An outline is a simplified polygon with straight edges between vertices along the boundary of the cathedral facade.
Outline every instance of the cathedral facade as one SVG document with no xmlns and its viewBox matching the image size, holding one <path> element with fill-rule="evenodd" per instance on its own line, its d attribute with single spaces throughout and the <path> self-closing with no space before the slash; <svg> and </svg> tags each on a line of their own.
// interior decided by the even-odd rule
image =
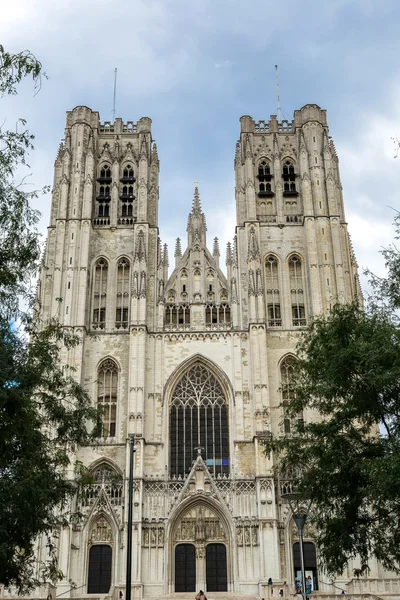
<svg viewBox="0 0 400 600">
<path fill-rule="evenodd" d="M 67 113 L 65 138 L 56 157 L 50 226 L 38 293 L 43 320 L 55 316 L 82 339 L 80 345 L 62 356 L 64 361 L 76 369 L 76 376 L 103 412 L 102 436 L 96 445 L 78 449 L 73 459 L 88 466 L 93 480 L 74 503 L 82 518 L 60 532 L 58 554 L 64 577 L 57 590 L 63 597 L 113 593 L 125 588 L 126 566 L 129 435 L 134 434 L 132 589 L 134 598 L 161 596 L 175 592 L 220 591 L 268 597 L 268 578 L 278 587 L 293 584 L 300 570 L 298 539 L 286 504 L 281 497 L 289 484 L 275 476 L 273 458 L 263 453 L 263 441 L 271 434 L 289 434 L 293 423 L 285 415 L 285 404 L 291 401 L 291 375 L 298 337 L 312 317 L 326 312 L 333 303 L 351 301 L 359 291 L 357 268 L 347 231 L 336 150 L 328 132 L 326 112 L 314 104 L 295 111 L 293 122 L 255 121 L 249 116 L 242 117 L 234 162 L 236 178 L 236 225 L 222 270 L 218 239 L 207 245 L 206 222 L 196 184 L 188 219 L 186 244 L 177 239 L 173 259 L 158 235 L 159 159 L 149 117 L 133 122 L 100 123 L 99 114 L 82 105 Z M 312 531 L 305 530 L 306 573 L 312 576 L 314 590 L 321 586 Z M 305 413 L 297 418 L 307 420 L 315 416 Z"/>
</svg>

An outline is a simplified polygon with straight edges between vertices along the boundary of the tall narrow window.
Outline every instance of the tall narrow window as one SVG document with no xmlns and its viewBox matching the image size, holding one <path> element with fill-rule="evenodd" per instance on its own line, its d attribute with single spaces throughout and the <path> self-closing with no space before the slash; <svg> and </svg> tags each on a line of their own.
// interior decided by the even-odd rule
<svg viewBox="0 0 400 600">
<path fill-rule="evenodd" d="M 92 307 L 93 305 L 92 322 L 92 329 L 104 329 L 106 322 L 106 307 L 107 289 L 108 263 L 103 257 L 97 260 L 94 270 L 93 292 Z"/>
<path fill-rule="evenodd" d="M 295 374 L 296 358 L 289 356 L 282 361 L 280 370 L 281 376 L 281 387 L 283 411 L 284 411 L 283 420 L 283 429 L 285 434 L 291 434 L 293 422 L 287 413 L 287 409 L 290 404 L 295 398 Z M 297 427 L 300 427 L 303 422 L 303 414 L 301 413 L 297 415 Z"/>
<path fill-rule="evenodd" d="M 229 474 L 229 443 L 228 420 L 228 408 L 225 395 L 221 385 L 211 371 L 201 364 L 197 364 L 190 368 L 183 376 L 177 384 L 173 393 L 170 409 L 170 458 L 171 476 L 183 476 L 189 472 L 200 448 L 208 468 L 213 475 Z"/>
<path fill-rule="evenodd" d="M 96 200 L 97 200 L 97 205 L 96 216 L 100 219 L 102 224 L 109 224 L 110 210 L 111 194 L 110 189 L 110 185 L 112 180 L 111 175 L 111 169 L 108 164 L 104 164 L 100 170 L 100 175 L 97 180 L 99 184 L 98 189 Z"/>
<path fill-rule="evenodd" d="M 292 320 L 293 326 L 305 326 L 307 322 L 306 318 L 304 298 L 304 290 L 302 270 L 302 265 L 300 257 L 296 255 L 292 255 L 289 260 L 289 277 L 291 300 Z"/>
<path fill-rule="evenodd" d="M 272 191 L 271 183 L 272 177 L 270 165 L 264 158 L 259 164 L 258 169 L 258 173 L 257 177 L 258 181 L 258 196 L 272 196 L 274 195 Z"/>
<path fill-rule="evenodd" d="M 97 382 L 98 386 L 97 400 L 98 406 L 102 412 L 102 437 L 115 437 L 116 431 L 116 416 L 117 402 L 118 380 L 118 369 L 116 363 L 110 359 L 106 359 L 100 366 L 98 373 L 98 378 Z"/>
<path fill-rule="evenodd" d="M 124 166 L 122 173 L 123 175 L 120 181 L 123 184 L 121 190 L 120 198 L 121 202 L 120 207 L 120 213 L 119 224 L 132 224 L 134 221 L 134 200 L 135 198 L 133 185 L 135 181 L 133 166 L 130 163 Z"/>
<path fill-rule="evenodd" d="M 116 314 L 115 325 L 117 329 L 125 329 L 128 327 L 129 309 L 129 283 L 130 267 L 129 262 L 125 257 L 119 260 L 117 267 L 117 285 L 116 308 Z"/>
<path fill-rule="evenodd" d="M 266 284 L 267 319 L 267 323 L 269 327 L 280 327 L 282 324 L 281 314 L 279 281 L 278 268 L 278 260 L 273 256 L 271 255 L 266 258 L 265 268 Z"/>
<path fill-rule="evenodd" d="M 283 165 L 282 177 L 283 181 L 283 195 L 297 195 L 298 193 L 296 187 L 296 180 L 297 174 L 296 176 L 294 165 L 291 160 L 286 160 Z"/>
</svg>

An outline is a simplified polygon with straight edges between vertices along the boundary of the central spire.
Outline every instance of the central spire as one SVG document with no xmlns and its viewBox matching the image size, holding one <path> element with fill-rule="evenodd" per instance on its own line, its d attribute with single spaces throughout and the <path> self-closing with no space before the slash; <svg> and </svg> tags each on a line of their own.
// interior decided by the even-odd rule
<svg viewBox="0 0 400 600">
<path fill-rule="evenodd" d="M 195 244 L 198 244 L 204 247 L 206 246 L 206 221 L 204 213 L 202 212 L 198 187 L 198 182 L 195 182 L 194 194 L 191 213 L 189 213 L 187 229 L 188 237 L 188 246 L 191 247 Z"/>
</svg>

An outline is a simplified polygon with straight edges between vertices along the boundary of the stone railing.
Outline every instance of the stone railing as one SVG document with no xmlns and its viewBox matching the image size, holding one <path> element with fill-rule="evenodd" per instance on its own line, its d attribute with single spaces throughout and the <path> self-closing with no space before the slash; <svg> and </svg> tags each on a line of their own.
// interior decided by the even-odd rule
<svg viewBox="0 0 400 600">
<path fill-rule="evenodd" d="M 352 579 L 346 585 L 347 594 L 361 594 L 370 593 L 379 595 L 382 594 L 397 594 L 400 598 L 400 578 L 364 578 Z"/>
</svg>

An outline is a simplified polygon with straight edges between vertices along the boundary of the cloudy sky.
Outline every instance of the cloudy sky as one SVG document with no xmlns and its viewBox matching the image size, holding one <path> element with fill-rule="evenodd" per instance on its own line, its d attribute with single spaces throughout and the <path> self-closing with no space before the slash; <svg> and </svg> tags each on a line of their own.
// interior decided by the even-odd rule
<svg viewBox="0 0 400 600">
<path fill-rule="evenodd" d="M 118 68 L 116 115 L 125 121 L 147 116 L 153 119 L 153 135 L 158 145 L 161 164 L 160 185 L 160 234 L 170 245 L 170 259 L 177 235 L 186 240 L 185 228 L 193 194 L 194 181 L 198 180 L 203 208 L 207 218 L 209 247 L 214 236 L 219 236 L 222 250 L 234 233 L 234 183 L 233 160 L 240 115 L 249 114 L 256 120 L 266 119 L 277 111 L 274 64 L 279 64 L 282 116 L 291 119 L 295 110 L 308 103 L 316 103 L 328 111 L 328 121 L 339 155 L 347 218 L 360 268 L 369 267 L 379 273 L 383 269 L 378 250 L 392 240 L 394 209 L 400 209 L 400 157 L 396 159 L 393 137 L 400 136 L 400 0 L 210 0 L 20 0 L 3 2 L 0 23 L 0 43 L 13 53 L 28 48 L 41 60 L 49 78 L 34 98 L 31 85 L 23 84 L 17 97 L 0 100 L 0 121 L 13 128 L 17 117 L 24 117 L 36 137 L 35 152 L 31 158 L 32 182 L 38 187 L 51 182 L 55 154 L 64 130 L 65 111 L 82 104 L 100 112 L 102 121 L 112 119 L 114 67 Z M 50 196 L 40 202 L 44 230 L 48 223 Z"/>
</svg>

